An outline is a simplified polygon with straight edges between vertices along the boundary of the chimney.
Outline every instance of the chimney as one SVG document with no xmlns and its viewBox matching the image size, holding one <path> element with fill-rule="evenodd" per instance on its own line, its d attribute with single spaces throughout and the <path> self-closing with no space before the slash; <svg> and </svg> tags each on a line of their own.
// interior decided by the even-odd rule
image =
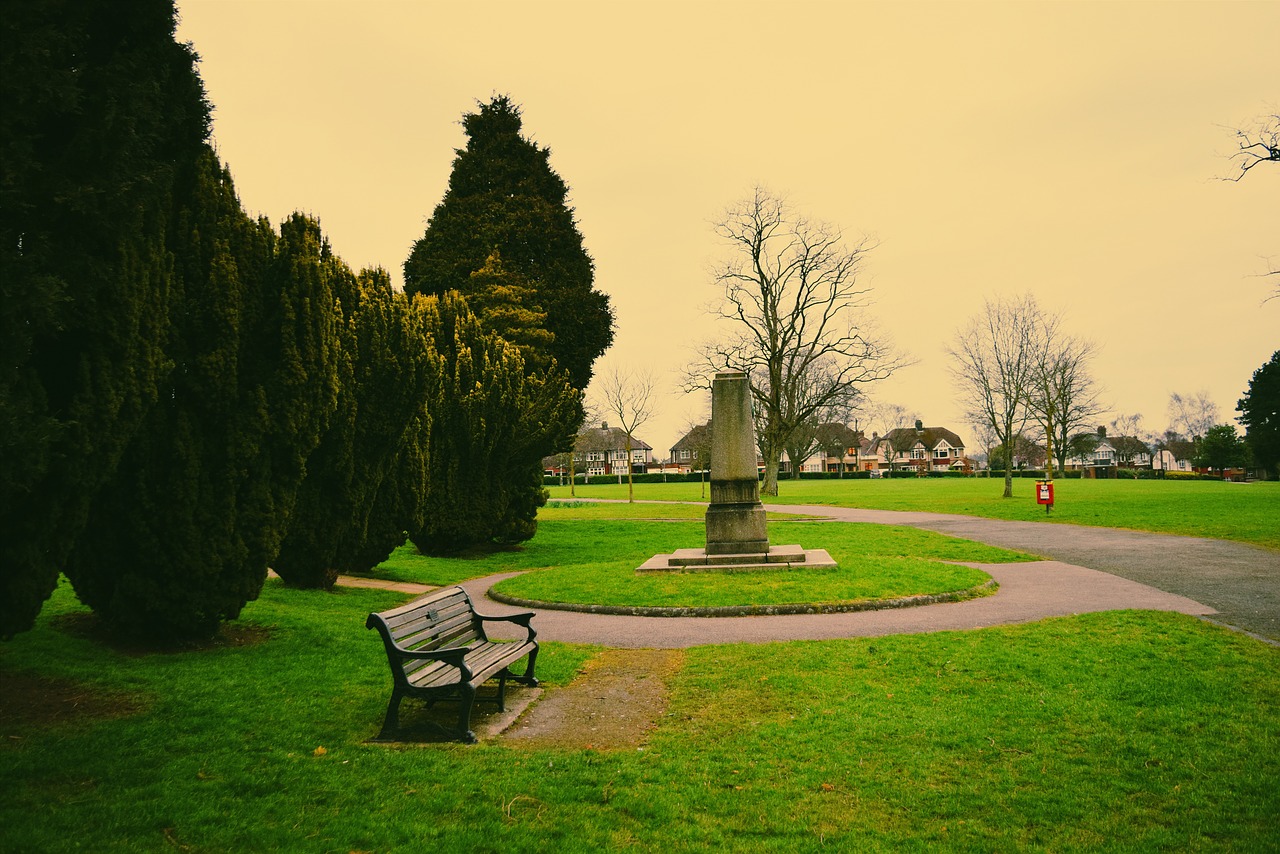
<svg viewBox="0 0 1280 854">
<path fill-rule="evenodd" d="M 601 429 L 605 430 L 609 429 L 608 426 L 607 422 L 602 421 L 601 424 Z"/>
<path fill-rule="evenodd" d="M 917 432 L 923 432 L 923 424 L 921 420 L 916 420 L 915 424 L 915 428 Z"/>
<path fill-rule="evenodd" d="M 1097 434 L 1099 438 L 1106 438 L 1106 426 L 1099 426 L 1097 429 Z"/>
</svg>

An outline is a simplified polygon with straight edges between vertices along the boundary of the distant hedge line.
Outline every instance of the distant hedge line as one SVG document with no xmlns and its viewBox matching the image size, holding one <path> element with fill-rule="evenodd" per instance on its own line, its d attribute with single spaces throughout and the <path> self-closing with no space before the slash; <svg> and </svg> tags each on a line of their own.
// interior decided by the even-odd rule
<svg viewBox="0 0 1280 854">
<path fill-rule="evenodd" d="M 704 479 L 704 474 L 696 473 L 654 473 L 633 475 L 632 479 L 635 484 L 699 482 Z M 1148 469 L 1121 468 L 1098 474 L 1100 479 L 1160 479 L 1161 472 Z M 801 472 L 799 479 L 806 480 L 872 479 L 871 472 L 858 471 L 841 474 L 828 472 Z M 1003 471 L 993 470 L 988 472 L 932 471 L 925 474 L 927 478 L 1003 477 Z M 607 485 L 627 482 L 626 475 L 593 475 L 584 480 L 580 474 L 575 483 L 591 485 Z M 1162 478 L 1172 480 L 1221 480 L 1217 477 L 1191 472 L 1165 471 Z M 1045 470 L 1016 470 L 1013 477 L 1029 479 L 1045 479 Z M 916 478 L 921 476 L 913 471 L 882 472 L 878 473 L 878 478 Z M 544 486 L 568 485 L 568 478 L 546 475 L 543 481 Z M 1083 471 L 1055 472 L 1054 479 L 1082 479 Z M 784 473 L 779 476 L 780 482 L 792 479 Z"/>
</svg>

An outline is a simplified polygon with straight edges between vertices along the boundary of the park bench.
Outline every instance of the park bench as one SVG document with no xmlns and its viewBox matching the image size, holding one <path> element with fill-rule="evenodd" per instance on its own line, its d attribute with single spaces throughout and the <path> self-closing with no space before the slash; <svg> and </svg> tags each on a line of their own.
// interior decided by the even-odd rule
<svg viewBox="0 0 1280 854">
<path fill-rule="evenodd" d="M 398 608 L 369 615 L 365 628 L 377 628 L 382 636 L 393 678 L 393 691 L 381 732 L 375 741 L 399 740 L 399 705 L 404 696 L 426 700 L 429 707 L 440 699 L 459 699 L 461 706 L 456 729 L 444 731 L 465 743 L 476 743 L 476 737 L 470 728 L 470 716 L 480 686 L 491 678 L 498 678 L 497 704 L 500 710 L 505 710 L 505 688 L 507 679 L 535 687 L 534 667 L 539 647 L 531 623 L 532 611 L 496 617 L 478 614 L 468 594 L 460 586 L 437 590 Z M 489 641 L 483 623 L 494 621 L 512 622 L 527 629 L 527 638 L 513 642 Z M 509 668 L 527 655 L 529 659 L 522 675 L 511 672 Z"/>
</svg>

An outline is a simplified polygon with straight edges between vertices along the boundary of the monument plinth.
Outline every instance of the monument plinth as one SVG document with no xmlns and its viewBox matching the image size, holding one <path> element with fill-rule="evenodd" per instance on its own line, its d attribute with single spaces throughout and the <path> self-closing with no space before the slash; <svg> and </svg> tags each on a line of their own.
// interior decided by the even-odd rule
<svg viewBox="0 0 1280 854">
<path fill-rule="evenodd" d="M 824 549 L 805 550 L 798 546 L 771 547 L 768 541 L 765 510 L 760 500 L 759 477 L 749 381 L 745 372 L 730 371 L 716 374 L 712 387 L 711 460 L 711 499 L 706 515 L 706 549 L 680 549 L 672 554 L 656 555 L 639 568 L 640 572 L 671 571 L 738 571 L 787 569 L 793 566 L 832 567 L 835 563 Z"/>
<path fill-rule="evenodd" d="M 711 499 L 706 515 L 706 551 L 707 555 L 766 554 L 769 550 L 765 512 L 760 500 L 757 459 L 748 377 L 744 372 L 724 372 L 716 375 L 712 386 Z"/>
</svg>

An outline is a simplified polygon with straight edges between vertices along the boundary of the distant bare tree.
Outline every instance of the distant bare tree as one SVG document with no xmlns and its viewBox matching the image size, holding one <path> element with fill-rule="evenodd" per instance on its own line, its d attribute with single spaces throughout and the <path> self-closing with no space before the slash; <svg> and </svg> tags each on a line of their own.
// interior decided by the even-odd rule
<svg viewBox="0 0 1280 854">
<path fill-rule="evenodd" d="M 656 382 L 650 370 L 624 371 L 615 367 L 599 379 L 599 408 L 613 417 L 617 417 L 619 426 L 624 431 L 626 438 L 628 501 L 634 503 L 632 444 L 634 433 L 650 419 L 653 413 L 652 398 Z"/>
<path fill-rule="evenodd" d="M 1171 393 L 1168 406 L 1168 413 L 1171 429 L 1180 433 L 1193 442 L 1197 441 L 1207 435 L 1209 429 L 1218 424 L 1219 417 L 1217 405 L 1211 400 L 1206 389 L 1192 394 L 1184 396 L 1178 393 Z"/>
<path fill-rule="evenodd" d="M 1028 293 L 1020 297 L 985 301 L 984 310 L 959 330 L 947 351 L 952 358 L 950 371 L 963 395 L 961 401 L 969 420 L 989 426 L 1004 458 L 1004 498 L 1012 497 L 1012 468 L 1015 439 L 1020 436 L 1031 416 L 1028 402 L 1041 349 L 1038 339 L 1041 312 L 1033 296 Z"/>
<path fill-rule="evenodd" d="M 583 443 L 584 433 L 581 427 L 574 439 L 573 447 L 569 450 L 556 455 L 556 460 L 561 470 L 568 469 L 569 474 L 570 496 L 576 498 L 576 486 L 577 462 L 579 458 L 585 458 L 586 449 Z M 589 425 L 598 422 L 598 411 L 595 406 L 590 400 L 584 399 L 583 404 L 583 425 Z"/>
<path fill-rule="evenodd" d="M 878 426 L 878 430 L 881 440 L 893 430 L 912 426 L 916 421 L 920 420 L 919 414 L 900 404 L 885 402 L 876 405 L 870 410 L 869 417 L 872 423 Z M 900 452 L 893 444 L 882 442 L 881 446 L 891 471 L 894 463 Z"/>
<path fill-rule="evenodd" d="M 1111 427 L 1115 435 L 1141 437 L 1144 433 L 1144 417 L 1140 412 L 1130 414 L 1119 414 L 1111 423 Z"/>
<path fill-rule="evenodd" d="M 991 468 L 990 464 L 992 452 L 999 442 L 991 425 L 983 420 L 970 418 L 969 425 L 975 439 L 975 446 L 980 449 L 986 467 L 985 474 L 989 477 Z"/>
<path fill-rule="evenodd" d="M 779 460 L 793 433 L 832 405 L 849 403 L 862 386 L 888 377 L 901 363 L 861 313 L 869 304 L 869 290 L 859 280 L 862 263 L 872 245 L 865 239 L 847 246 L 838 228 L 810 220 L 794 211 L 784 199 L 758 187 L 751 197 L 731 207 L 714 229 L 730 248 L 729 259 L 715 271 L 715 282 L 724 292 L 715 313 L 733 323 L 733 332 L 725 339 L 704 345 L 698 359 L 686 370 L 686 390 L 708 388 L 714 372 L 732 368 L 748 372 L 758 421 L 757 438 L 765 463 L 764 495 L 777 495 Z"/>
<path fill-rule="evenodd" d="M 1034 369 L 1028 399 L 1030 412 L 1043 431 L 1045 438 L 1047 476 L 1053 478 L 1053 462 L 1056 457 L 1060 471 L 1065 468 L 1068 443 L 1072 434 L 1091 424 L 1103 410 L 1098 398 L 1099 392 L 1089 366 L 1097 350 L 1095 342 L 1065 334 L 1062 330 L 1062 315 L 1043 313 L 1040 317 Z"/>
</svg>

